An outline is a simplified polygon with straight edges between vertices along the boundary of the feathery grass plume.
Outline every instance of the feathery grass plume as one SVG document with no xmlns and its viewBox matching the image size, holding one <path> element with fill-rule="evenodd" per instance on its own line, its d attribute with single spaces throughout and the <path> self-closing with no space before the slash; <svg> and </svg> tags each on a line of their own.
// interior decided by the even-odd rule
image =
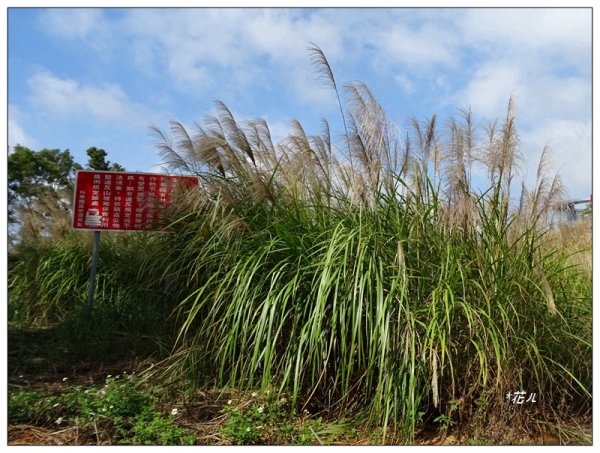
<svg viewBox="0 0 600 453">
<path fill-rule="evenodd" d="M 268 171 L 272 172 L 277 168 L 279 159 L 278 159 L 276 150 L 272 140 L 271 133 L 268 125 L 264 119 L 259 118 L 249 122 L 247 126 L 249 139 L 259 162 L 261 166 L 265 167 Z"/>
<path fill-rule="evenodd" d="M 559 175 L 557 174 L 552 177 L 549 176 L 549 171 L 552 167 L 551 148 L 547 146 L 543 149 L 538 165 L 536 176 L 536 184 L 533 193 L 528 193 L 528 202 L 527 211 L 530 224 L 535 225 L 539 228 L 546 228 L 551 221 L 551 218 L 555 211 L 564 205 L 566 191 Z"/>
<path fill-rule="evenodd" d="M 522 181 L 520 194 L 519 201 L 519 205 L 518 209 L 517 214 L 519 218 L 523 219 L 528 217 L 527 211 L 526 211 L 528 207 L 529 193 L 525 185 L 525 181 Z"/>
<path fill-rule="evenodd" d="M 222 126 L 222 130 L 227 134 L 228 142 L 234 145 L 234 149 L 238 150 L 238 154 L 245 154 L 255 166 L 256 162 L 253 150 L 249 143 L 247 138 L 242 128 L 239 126 L 228 107 L 221 101 L 216 100 L 215 103 L 219 116 L 219 121 Z"/>
<path fill-rule="evenodd" d="M 502 140 L 501 144 L 502 158 L 502 173 L 506 174 L 507 186 L 506 190 L 510 193 L 510 183 L 512 180 L 515 170 L 518 170 L 521 162 L 522 156 L 519 150 L 520 141 L 518 135 L 516 127 L 516 105 L 513 97 L 511 96 L 508 103 L 507 114 L 505 122 L 502 128 Z"/>
<path fill-rule="evenodd" d="M 332 69 L 322 49 L 317 45 L 313 43 L 309 43 L 312 45 L 308 49 L 313 66 L 317 69 L 320 78 L 328 87 L 332 88 L 335 93 L 337 100 L 341 118 L 345 133 L 346 142 L 349 151 L 351 147 L 350 145 L 346 119 L 343 106 Z M 330 156 L 331 159 L 334 156 Z"/>
<path fill-rule="evenodd" d="M 421 198 L 421 202 L 429 203 L 433 194 L 431 191 L 431 180 L 435 182 L 439 168 L 440 158 L 438 144 L 439 139 L 437 129 L 437 115 L 433 114 L 431 118 L 425 121 L 421 122 L 415 118 L 411 118 L 410 123 L 413 138 L 412 143 L 416 144 L 413 170 L 413 184 L 417 188 L 416 195 Z M 434 173 L 430 175 L 430 161 L 434 162 Z"/>
<path fill-rule="evenodd" d="M 519 148 L 519 140 L 516 128 L 516 107 L 513 97 L 509 99 L 506 117 L 499 132 L 495 131 L 495 127 L 490 130 L 490 139 L 493 143 L 490 147 L 490 151 L 487 156 L 492 157 L 488 163 L 494 183 L 494 189 L 493 196 L 495 200 L 498 196 L 501 203 L 502 215 L 506 217 L 508 214 L 508 207 L 511 190 L 512 181 L 516 173 L 519 171 L 522 158 Z"/>
<path fill-rule="evenodd" d="M 291 120 L 291 132 L 288 136 L 287 140 L 291 145 L 294 153 L 300 160 L 307 173 L 310 173 L 312 178 L 314 178 L 314 185 L 321 185 L 323 180 L 327 178 L 327 173 L 326 165 L 324 165 L 319 156 L 312 148 L 311 143 L 302 126 L 298 120 Z"/>
<path fill-rule="evenodd" d="M 175 150 L 175 146 L 168 136 L 156 126 L 150 126 L 150 133 L 156 137 L 155 144 L 164 163 L 169 169 L 181 169 L 191 173 L 194 171 L 187 165 L 189 164 L 185 157 Z"/>
<path fill-rule="evenodd" d="M 352 138 L 351 143 L 355 145 L 351 150 L 352 154 L 361 165 L 361 169 L 364 173 L 363 178 L 369 182 L 369 189 L 373 194 L 383 188 L 393 193 L 395 189 L 394 178 L 390 178 L 390 171 L 397 172 L 398 160 L 398 134 L 394 126 L 389 120 L 385 111 L 378 102 L 369 88 L 364 83 L 353 83 L 345 86 L 349 101 L 349 121 L 352 125 Z"/>
<path fill-rule="evenodd" d="M 472 222 L 473 210 L 473 204 L 471 190 L 471 170 L 473 163 L 473 131 L 470 112 L 462 110 L 461 113 L 463 117 L 464 124 L 459 123 L 453 116 L 447 126 L 446 139 L 440 146 L 443 150 L 445 165 L 444 163 L 441 176 L 444 183 L 443 189 L 446 201 L 452 208 L 447 211 L 447 221 L 458 226 L 464 230 L 468 229 Z"/>
<path fill-rule="evenodd" d="M 408 179 L 408 174 L 410 165 L 412 148 L 411 147 L 411 140 L 407 132 L 404 138 L 404 149 L 402 153 L 401 165 L 398 174 L 398 176 L 404 179 Z"/>
<path fill-rule="evenodd" d="M 501 165 L 500 158 L 500 154 L 498 142 L 498 119 L 489 120 L 488 121 L 484 131 L 486 140 L 476 149 L 476 160 L 487 169 L 488 178 L 488 182 L 487 186 L 492 187 L 497 183 L 497 174 L 498 170 Z"/>
<path fill-rule="evenodd" d="M 332 179 L 334 167 L 334 162 L 331 157 L 332 156 L 332 152 L 329 128 L 328 123 L 324 121 L 322 134 L 310 137 L 311 146 L 310 147 L 311 151 L 314 155 L 316 161 L 323 174 L 325 186 L 329 195 L 331 195 L 333 190 Z"/>
</svg>

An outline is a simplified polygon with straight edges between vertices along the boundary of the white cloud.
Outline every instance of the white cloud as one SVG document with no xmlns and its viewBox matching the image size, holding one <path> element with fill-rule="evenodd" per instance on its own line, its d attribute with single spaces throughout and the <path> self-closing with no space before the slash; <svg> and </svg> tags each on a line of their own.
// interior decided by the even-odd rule
<svg viewBox="0 0 600 453">
<path fill-rule="evenodd" d="M 9 105 L 8 116 L 8 145 L 10 150 L 17 144 L 30 148 L 35 148 L 37 144 L 36 140 L 31 137 L 25 130 L 22 124 L 28 121 L 28 117 L 15 105 Z"/>
<path fill-rule="evenodd" d="M 53 8 L 44 11 L 40 16 L 39 25 L 49 34 L 65 39 L 75 39 L 85 41 L 89 44 L 94 44 L 94 35 L 105 29 L 108 25 L 102 10 L 98 9 L 82 8 L 65 9 L 61 8 Z"/>
<path fill-rule="evenodd" d="M 509 62 L 497 61 L 491 61 L 484 64 L 475 71 L 472 78 L 463 89 L 459 91 L 449 100 L 455 105 L 466 105 L 470 106 L 474 113 L 492 119 L 500 116 L 505 112 L 510 97 L 515 96 L 519 104 L 519 96 L 522 92 L 522 88 L 521 75 L 518 68 Z"/>
<path fill-rule="evenodd" d="M 119 21 L 122 38 L 134 44 L 129 50 L 133 62 L 139 65 L 146 73 L 161 72 L 165 68 L 171 79 L 170 87 L 198 95 L 203 95 L 212 91 L 219 75 L 215 69 L 235 69 L 244 66 L 244 63 L 251 60 L 251 55 L 243 50 L 248 46 L 247 39 L 241 39 L 239 28 L 239 24 L 244 24 L 243 10 L 225 9 L 129 9 Z M 140 54 L 136 51 L 141 48 L 150 50 Z"/>
<path fill-rule="evenodd" d="M 409 78 L 404 75 L 401 74 L 397 74 L 394 78 L 394 79 L 396 83 L 405 93 L 410 95 L 411 94 L 415 92 L 415 89 L 414 84 Z"/>
<path fill-rule="evenodd" d="M 591 80 L 579 77 L 561 77 L 556 75 L 538 74 L 524 79 L 523 96 L 523 101 L 531 115 L 532 122 L 538 119 L 551 118 L 574 119 L 580 121 L 589 119 L 591 115 Z"/>
<path fill-rule="evenodd" d="M 27 82 L 31 93 L 30 100 L 35 106 L 43 111 L 61 116 L 76 118 L 89 117 L 95 120 L 108 121 L 116 123 L 123 122 L 129 125 L 138 124 L 147 124 L 149 118 L 143 114 L 147 113 L 146 107 L 133 104 L 119 86 L 112 84 L 104 84 L 99 87 L 82 84 L 72 79 L 62 79 L 47 71 L 41 71 L 34 74 Z"/>
<path fill-rule="evenodd" d="M 340 33 L 336 24 L 326 20 L 318 14 L 313 14 L 308 17 L 298 16 L 288 10 L 266 9 L 260 12 L 258 16 L 248 21 L 247 30 L 248 36 L 255 47 L 276 61 L 286 63 L 304 63 L 307 59 L 307 48 L 311 42 L 316 44 L 327 50 L 327 54 L 332 58 L 339 56 L 342 46 Z"/>
<path fill-rule="evenodd" d="M 390 63 L 401 64 L 413 68 L 420 68 L 436 64 L 453 66 L 458 63 L 458 40 L 452 31 L 448 28 L 427 23 L 423 23 L 421 27 L 416 29 L 400 24 L 394 25 L 390 28 L 385 28 L 378 30 L 374 30 L 374 39 L 371 44 L 385 54 L 385 59 Z"/>
<path fill-rule="evenodd" d="M 484 63 L 475 71 L 465 87 L 454 94 L 449 100 L 456 105 L 469 105 L 476 114 L 490 118 L 503 117 L 506 111 L 508 99 L 512 96 L 515 100 L 518 108 L 517 117 L 520 123 L 534 128 L 538 122 L 560 119 L 574 119 L 581 121 L 591 118 L 591 80 L 577 76 L 566 77 L 544 72 L 543 68 L 537 69 L 526 63 L 520 64 L 516 61 L 500 60 L 494 61 L 490 60 Z"/>
<path fill-rule="evenodd" d="M 568 62 L 590 70 L 589 59 L 591 51 L 591 9 L 575 8 L 499 8 L 467 9 L 461 28 L 466 43 L 472 46 L 490 49 L 492 57 L 494 53 L 524 54 L 536 58 L 540 56 L 561 55 L 559 60 L 549 58 L 545 61 L 548 66 L 563 65 Z"/>
<path fill-rule="evenodd" d="M 307 48 L 311 42 L 321 45 L 331 60 L 341 56 L 343 46 L 340 32 L 336 24 L 329 21 L 317 13 L 306 13 L 301 10 L 287 9 L 259 9 L 197 8 L 193 9 L 129 9 L 109 24 L 104 16 L 102 27 L 108 29 L 121 41 L 129 43 L 125 48 L 131 61 L 147 75 L 161 74 L 165 69 L 171 79 L 169 87 L 200 97 L 218 90 L 242 95 L 251 87 L 271 87 L 273 83 L 288 80 L 293 93 L 302 101 L 323 102 L 325 98 L 320 92 L 312 93 L 301 80 L 310 76 L 311 87 L 315 86 Z M 91 32 L 80 31 L 69 36 L 88 36 Z M 104 33 L 99 39 L 109 39 Z M 97 49 L 103 45 L 96 44 Z"/>
<path fill-rule="evenodd" d="M 277 74 L 279 79 L 293 92 L 296 100 L 302 104 L 312 104 L 320 106 L 332 106 L 337 102 L 334 93 L 319 81 L 319 75 L 315 66 L 311 63 L 308 48 L 315 44 L 323 50 L 331 65 L 343 54 L 343 44 L 340 30 L 336 24 L 317 14 L 312 14 L 308 16 L 297 16 L 294 12 L 268 9 L 263 11 L 255 18 L 248 22 L 248 38 L 251 44 L 251 48 L 260 54 L 265 55 L 272 65 L 270 72 Z"/>
<path fill-rule="evenodd" d="M 470 104 L 475 113 L 490 117 L 503 116 L 509 96 L 514 96 L 519 106 L 520 119 L 532 122 L 552 118 L 568 118 L 574 115 L 579 120 L 590 117 L 591 83 L 591 14 L 590 9 L 564 8 L 471 8 L 457 14 L 454 18 L 461 25 L 456 30 L 462 56 L 463 75 L 468 77 L 462 88 L 454 89 L 455 95 L 447 100 L 458 105 Z"/>
</svg>

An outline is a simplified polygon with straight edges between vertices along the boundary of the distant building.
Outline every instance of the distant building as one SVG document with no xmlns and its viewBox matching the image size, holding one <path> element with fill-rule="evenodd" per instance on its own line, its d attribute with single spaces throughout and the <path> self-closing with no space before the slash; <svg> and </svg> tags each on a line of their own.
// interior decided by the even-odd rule
<svg viewBox="0 0 600 453">
<path fill-rule="evenodd" d="M 555 214 L 555 223 L 572 223 L 580 219 L 583 219 L 591 216 L 587 208 L 591 201 L 591 196 L 590 199 L 582 200 L 570 200 L 564 202 L 557 207 Z"/>
</svg>

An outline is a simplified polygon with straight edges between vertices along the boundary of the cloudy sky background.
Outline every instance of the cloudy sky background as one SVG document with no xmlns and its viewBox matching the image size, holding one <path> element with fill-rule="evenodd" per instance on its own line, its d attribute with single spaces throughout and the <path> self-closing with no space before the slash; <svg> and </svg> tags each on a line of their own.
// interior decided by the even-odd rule
<svg viewBox="0 0 600 453">
<path fill-rule="evenodd" d="M 272 8 L 234 9 L 24 9 L 8 9 L 8 146 L 19 144 L 35 149 L 49 148 L 70 149 L 78 162 L 86 163 L 85 149 L 94 146 L 107 149 L 109 160 L 118 162 L 131 171 L 156 171 L 162 163 L 148 125 L 168 131 L 168 121 L 174 119 L 190 126 L 214 111 L 213 100 L 222 100 L 239 119 L 266 118 L 275 137 L 284 137 L 291 119 L 299 119 L 308 133 L 318 134 L 322 117 L 328 119 L 335 134 L 343 131 L 334 94 L 319 81 L 307 50 L 312 41 L 326 52 L 339 84 L 360 80 L 367 84 L 393 120 L 404 130 L 411 117 L 426 119 L 436 112 L 442 123 L 461 108 L 471 107 L 479 127 L 491 120 L 504 117 L 510 95 L 516 101 L 521 150 L 527 165 L 524 176 L 527 183 L 532 185 L 539 156 L 547 144 L 553 149 L 554 170 L 559 170 L 572 198 L 587 198 L 592 190 L 592 9 L 402 9 L 294 9 Z"/>
</svg>

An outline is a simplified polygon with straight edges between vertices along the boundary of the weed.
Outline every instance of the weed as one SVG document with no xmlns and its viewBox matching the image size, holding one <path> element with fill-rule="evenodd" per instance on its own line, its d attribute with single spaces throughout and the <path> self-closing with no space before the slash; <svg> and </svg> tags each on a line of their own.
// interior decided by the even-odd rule
<svg viewBox="0 0 600 453">
<path fill-rule="evenodd" d="M 442 414 L 438 416 L 432 420 L 439 425 L 440 430 L 445 431 L 447 431 L 449 427 L 453 425 L 454 423 L 452 419 L 448 416 L 444 414 Z"/>
<path fill-rule="evenodd" d="M 223 410 L 227 417 L 227 423 L 221 430 L 221 434 L 233 444 L 240 445 L 263 444 L 286 444 L 299 445 L 330 444 L 337 437 L 343 433 L 343 429 L 335 429 L 333 424 L 325 424 L 321 418 L 313 419 L 299 419 L 296 413 L 289 405 L 286 397 L 273 393 L 253 392 L 249 399 L 245 397 L 240 399 L 237 404 L 230 400 Z"/>
<path fill-rule="evenodd" d="M 243 445 L 262 443 L 276 431 L 285 436 L 293 434 L 293 428 L 289 422 L 289 415 L 285 409 L 285 397 L 279 399 L 269 393 L 269 397 L 254 391 L 245 405 L 240 406 L 236 405 L 230 400 L 223 410 L 227 417 L 227 424 L 221 431 L 222 435 L 233 443 Z"/>
<path fill-rule="evenodd" d="M 176 425 L 171 417 L 165 417 L 163 414 L 153 410 L 147 410 L 134 418 L 130 430 L 131 434 L 131 438 L 124 438 L 120 443 L 124 444 L 139 445 L 193 445 L 195 442 L 195 436 L 187 434 L 187 430 Z"/>
<path fill-rule="evenodd" d="M 10 393 L 8 400 L 8 416 L 12 423 L 47 423 L 57 418 L 59 411 L 57 408 L 60 404 L 59 399 L 53 396 L 49 397 L 42 395 L 39 391 L 33 390 L 24 390 L 14 393 Z"/>
<path fill-rule="evenodd" d="M 171 414 L 167 415 L 156 409 L 157 397 L 153 388 L 142 388 L 137 385 L 136 380 L 131 374 L 125 377 L 117 376 L 107 376 L 104 386 L 84 388 L 80 386 L 71 387 L 59 395 L 48 396 L 36 391 L 21 391 L 9 395 L 9 419 L 11 423 L 28 423 L 55 426 L 102 426 L 112 434 L 113 442 L 122 444 L 145 445 L 166 445 L 193 444 L 196 440 L 187 430 L 176 425 Z"/>
<path fill-rule="evenodd" d="M 466 445 L 473 446 L 483 446 L 488 445 L 488 442 L 484 439 L 477 437 L 471 437 L 467 439 L 466 444 Z"/>
</svg>

